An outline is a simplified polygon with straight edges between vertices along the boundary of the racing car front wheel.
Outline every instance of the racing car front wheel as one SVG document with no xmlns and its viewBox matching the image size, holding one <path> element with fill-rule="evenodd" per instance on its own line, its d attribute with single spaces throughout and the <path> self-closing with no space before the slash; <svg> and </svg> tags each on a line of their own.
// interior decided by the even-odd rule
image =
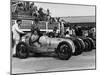
<svg viewBox="0 0 100 75">
<path fill-rule="evenodd" d="M 16 53 L 17 57 L 22 58 L 27 58 L 28 56 L 28 49 L 26 48 L 28 48 L 26 44 L 23 42 L 19 42 L 21 43 L 17 44 L 16 49 Z"/>
<path fill-rule="evenodd" d="M 72 49 L 71 45 L 67 42 L 62 42 L 58 45 L 58 49 L 57 47 L 56 52 L 59 58 L 63 60 L 68 60 L 72 55 Z"/>
</svg>

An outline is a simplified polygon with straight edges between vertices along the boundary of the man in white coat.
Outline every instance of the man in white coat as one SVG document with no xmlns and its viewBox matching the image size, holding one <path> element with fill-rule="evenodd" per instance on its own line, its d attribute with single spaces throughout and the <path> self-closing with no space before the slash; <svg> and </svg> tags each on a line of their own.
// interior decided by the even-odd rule
<svg viewBox="0 0 100 75">
<path fill-rule="evenodd" d="M 16 22 L 12 27 L 13 39 L 15 43 L 14 44 L 13 50 L 12 53 L 14 55 L 16 55 L 16 45 L 19 43 L 20 39 L 20 34 L 24 34 L 24 33 L 20 28 L 21 23 L 22 25 L 22 20 L 16 20 Z"/>
</svg>

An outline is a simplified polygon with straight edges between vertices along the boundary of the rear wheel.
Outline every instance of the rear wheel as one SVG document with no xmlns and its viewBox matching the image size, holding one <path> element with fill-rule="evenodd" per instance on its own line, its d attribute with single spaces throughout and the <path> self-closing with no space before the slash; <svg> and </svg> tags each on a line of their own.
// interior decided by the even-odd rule
<svg viewBox="0 0 100 75">
<path fill-rule="evenodd" d="M 61 42 L 58 46 L 58 47 L 56 51 L 58 57 L 63 60 L 68 60 L 72 55 L 72 49 L 71 45 L 67 42 Z"/>
<path fill-rule="evenodd" d="M 23 42 L 20 42 L 16 47 L 16 55 L 20 58 L 27 58 L 29 53 L 28 54 L 28 49 L 27 45 Z"/>
</svg>

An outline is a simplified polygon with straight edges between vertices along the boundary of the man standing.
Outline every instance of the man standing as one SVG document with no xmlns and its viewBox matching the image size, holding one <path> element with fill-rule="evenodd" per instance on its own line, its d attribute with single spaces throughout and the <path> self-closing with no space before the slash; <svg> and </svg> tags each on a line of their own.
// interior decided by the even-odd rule
<svg viewBox="0 0 100 75">
<path fill-rule="evenodd" d="M 13 52 L 12 52 L 14 56 L 16 53 L 16 45 L 19 43 L 20 39 L 20 34 L 24 34 L 24 32 L 19 28 L 22 23 L 22 20 L 16 20 L 16 22 L 12 27 L 13 39 L 15 43 L 14 42 Z"/>
</svg>

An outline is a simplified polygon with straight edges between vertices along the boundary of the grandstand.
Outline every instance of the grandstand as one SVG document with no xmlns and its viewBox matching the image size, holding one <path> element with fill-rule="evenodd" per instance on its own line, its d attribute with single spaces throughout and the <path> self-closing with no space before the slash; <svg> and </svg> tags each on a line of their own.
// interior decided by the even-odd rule
<svg viewBox="0 0 100 75">
<path fill-rule="evenodd" d="M 29 11 L 19 10 L 21 11 L 17 12 L 17 15 L 15 11 L 15 10 L 17 6 L 18 3 L 16 1 L 13 5 L 12 3 L 12 13 L 11 17 L 12 21 L 11 21 L 13 26 L 13 24 L 14 24 L 16 19 L 22 19 L 22 23 L 21 28 L 23 31 L 30 31 L 31 27 L 31 26 L 34 22 L 34 19 L 38 18 L 35 16 L 30 15 L 30 12 Z M 69 22 L 71 26 L 72 25 L 78 25 L 83 26 L 83 29 L 90 27 L 96 26 L 95 16 L 70 16 L 66 17 L 60 17 L 60 19 L 63 19 L 66 23 Z M 37 24 L 41 31 L 52 31 L 54 27 L 57 27 L 59 32 L 60 30 L 60 23 L 58 22 L 54 22 L 50 23 L 47 21 L 39 21 L 38 24 Z M 65 28 L 67 26 L 65 23 Z M 22 8 L 24 8 L 23 6 Z"/>
</svg>

